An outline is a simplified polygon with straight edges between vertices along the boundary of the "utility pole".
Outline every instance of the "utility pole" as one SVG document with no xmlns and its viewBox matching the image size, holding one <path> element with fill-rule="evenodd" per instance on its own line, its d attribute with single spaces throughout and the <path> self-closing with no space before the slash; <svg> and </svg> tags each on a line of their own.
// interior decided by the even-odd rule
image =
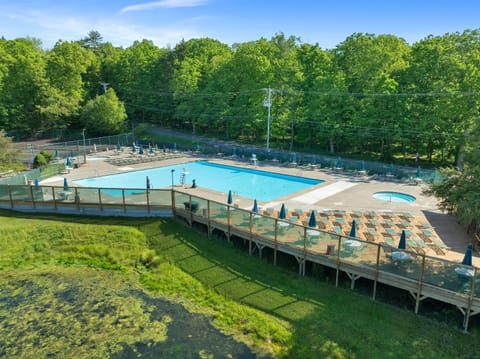
<svg viewBox="0 0 480 359">
<path fill-rule="evenodd" d="M 271 108 L 272 104 L 271 101 L 271 97 L 272 89 L 269 87 L 268 86 L 267 93 L 268 93 L 267 98 L 268 99 L 263 102 L 264 107 L 267 107 L 267 137 L 266 148 L 267 152 L 270 152 L 270 144 L 269 146 L 270 138 L 270 122 Z"/>
<path fill-rule="evenodd" d="M 86 152 L 85 134 L 85 129 L 82 130 L 83 142 L 83 150 L 84 164 L 86 164 L 87 163 Z"/>
<path fill-rule="evenodd" d="M 109 84 L 109 83 L 104 82 L 100 82 L 100 83 L 102 86 L 105 94 L 107 92 L 107 88 Z"/>
</svg>

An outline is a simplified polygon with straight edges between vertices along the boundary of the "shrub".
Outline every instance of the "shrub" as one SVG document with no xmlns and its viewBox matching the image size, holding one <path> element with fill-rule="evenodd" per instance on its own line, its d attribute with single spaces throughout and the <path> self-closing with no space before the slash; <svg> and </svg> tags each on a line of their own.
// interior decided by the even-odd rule
<svg viewBox="0 0 480 359">
<path fill-rule="evenodd" d="M 33 167 L 36 168 L 44 166 L 48 163 L 45 157 L 40 153 L 39 153 L 34 157 Z"/>
</svg>

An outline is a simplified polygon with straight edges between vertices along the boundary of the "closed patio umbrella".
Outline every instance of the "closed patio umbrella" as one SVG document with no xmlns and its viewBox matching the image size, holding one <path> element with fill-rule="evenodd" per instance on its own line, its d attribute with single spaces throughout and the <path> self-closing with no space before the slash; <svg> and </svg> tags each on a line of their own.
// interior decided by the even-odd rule
<svg viewBox="0 0 480 359">
<path fill-rule="evenodd" d="M 472 266 L 472 244 L 469 244 L 466 251 L 463 259 L 462 264 Z"/>
<path fill-rule="evenodd" d="M 286 219 L 286 209 L 284 204 L 282 202 L 282 204 L 279 214 L 279 219 Z"/>
<path fill-rule="evenodd" d="M 57 148 L 55 151 L 55 157 L 56 159 L 60 158 L 59 152 Z"/>
<path fill-rule="evenodd" d="M 388 172 L 389 174 L 393 175 L 395 171 L 394 166 L 393 164 L 390 164 L 388 170 L 387 174 Z"/>
<path fill-rule="evenodd" d="M 406 234 L 405 230 L 402 230 L 402 232 L 398 247 L 400 249 L 403 250 L 402 251 L 396 251 L 392 253 L 392 257 L 394 260 L 402 262 L 403 261 L 407 261 L 411 260 L 409 254 L 403 251 L 406 249 Z"/>
<path fill-rule="evenodd" d="M 317 225 L 316 219 L 316 215 L 314 210 L 312 210 L 311 213 L 308 224 L 309 227 L 316 227 Z"/>
<path fill-rule="evenodd" d="M 252 212 L 258 214 L 258 204 L 256 199 L 255 198 L 252 210 Z"/>
<path fill-rule="evenodd" d="M 340 158 L 337 158 L 335 162 L 335 168 L 340 168 L 342 167 L 342 163 Z"/>
<path fill-rule="evenodd" d="M 227 204 L 229 204 L 229 205 L 233 204 L 233 201 L 232 194 L 231 190 L 229 190 L 227 200 Z"/>
<path fill-rule="evenodd" d="M 399 243 L 398 248 L 401 249 L 405 250 L 406 248 L 406 234 L 405 230 L 402 230 L 401 237 Z"/>
<path fill-rule="evenodd" d="M 421 168 L 422 167 L 418 166 L 416 172 L 416 178 L 421 178 L 422 174 Z"/>
<path fill-rule="evenodd" d="M 116 147 L 117 152 L 121 152 L 121 145 L 118 143 Z"/>
<path fill-rule="evenodd" d="M 71 150 L 70 157 L 75 157 L 75 153 L 74 150 Z"/>
<path fill-rule="evenodd" d="M 144 153 L 143 147 L 140 147 L 139 152 L 140 155 L 143 155 Z"/>
<path fill-rule="evenodd" d="M 351 230 L 349 236 L 355 238 L 356 236 L 356 220 L 354 220 L 353 219 L 352 224 Z"/>
<path fill-rule="evenodd" d="M 66 165 L 67 167 L 71 167 L 72 165 L 70 158 L 71 157 L 67 157 L 66 161 Z"/>
<path fill-rule="evenodd" d="M 64 191 L 67 192 L 70 190 L 69 187 L 67 180 L 67 178 L 64 178 L 64 182 L 63 187 Z"/>
</svg>

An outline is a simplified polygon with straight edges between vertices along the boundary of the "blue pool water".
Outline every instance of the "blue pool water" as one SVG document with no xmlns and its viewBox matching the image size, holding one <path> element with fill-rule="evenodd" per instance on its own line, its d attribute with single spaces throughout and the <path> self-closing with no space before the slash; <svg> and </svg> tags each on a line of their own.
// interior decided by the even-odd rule
<svg viewBox="0 0 480 359">
<path fill-rule="evenodd" d="M 384 201 L 401 203 L 412 202 L 416 200 L 416 198 L 415 197 L 404 193 L 394 192 L 377 192 L 373 194 L 374 199 L 375 198 Z"/>
<path fill-rule="evenodd" d="M 233 194 L 262 201 L 267 201 L 296 192 L 323 182 L 324 181 L 307 178 L 280 174 L 263 171 L 218 164 L 205 161 L 198 161 L 181 164 L 129 172 L 74 181 L 77 185 L 85 187 L 116 188 L 146 188 L 146 176 L 150 177 L 151 188 L 163 188 L 172 186 L 172 169 L 174 185 L 180 184 L 182 180 L 182 173 L 186 172 L 184 183 L 188 185 L 192 185 L 192 180 L 195 179 L 197 186 L 203 187 L 217 191 L 227 193 L 230 189 Z"/>
</svg>

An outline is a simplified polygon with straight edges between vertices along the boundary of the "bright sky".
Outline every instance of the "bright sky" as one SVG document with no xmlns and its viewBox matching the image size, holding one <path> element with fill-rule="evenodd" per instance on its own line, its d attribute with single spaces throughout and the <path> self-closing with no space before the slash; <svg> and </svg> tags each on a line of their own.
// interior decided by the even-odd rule
<svg viewBox="0 0 480 359">
<path fill-rule="evenodd" d="M 45 48 L 51 48 L 58 39 L 70 41 L 85 37 L 91 29 L 99 31 L 103 38 L 117 46 L 128 47 L 136 40 L 150 39 L 159 47 L 174 46 L 182 39 L 209 37 L 228 44 L 257 40 L 263 37 L 269 39 L 276 33 L 282 32 L 287 36 L 293 35 L 310 44 L 318 43 L 324 49 L 333 48 L 354 32 L 381 34 L 391 34 L 403 38 L 411 44 L 429 35 L 442 35 L 448 32 L 461 32 L 466 29 L 480 29 L 480 0 L 162 0 L 158 1 L 134 0 L 0 0 L 0 36 L 10 39 L 21 37 L 33 37 L 41 39 Z"/>
</svg>

